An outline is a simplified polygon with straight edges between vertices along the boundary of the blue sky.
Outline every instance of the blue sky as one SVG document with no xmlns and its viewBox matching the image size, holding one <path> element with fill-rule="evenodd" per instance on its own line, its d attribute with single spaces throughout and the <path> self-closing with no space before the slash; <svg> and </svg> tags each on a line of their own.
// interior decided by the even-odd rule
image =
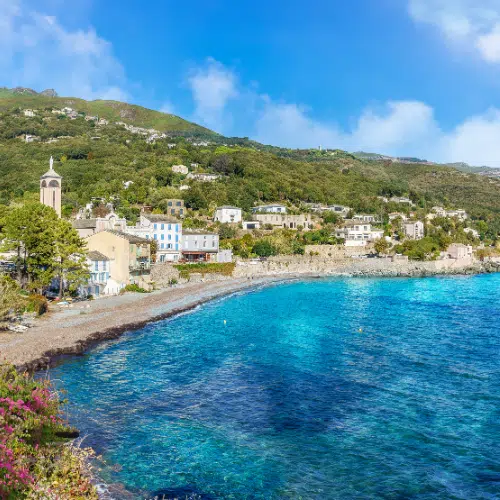
<svg viewBox="0 0 500 500">
<path fill-rule="evenodd" d="M 176 114 L 228 135 L 248 136 L 266 143 L 294 147 L 325 147 L 372 151 L 394 155 L 419 156 L 438 161 L 463 161 L 500 167 L 500 0 L 352 0 L 266 1 L 238 2 L 227 0 L 176 2 L 168 0 L 133 1 L 129 0 L 74 0 L 70 5 L 62 0 L 0 0 L 0 86 L 54 87 L 60 94 L 88 98 L 113 98 Z"/>
</svg>

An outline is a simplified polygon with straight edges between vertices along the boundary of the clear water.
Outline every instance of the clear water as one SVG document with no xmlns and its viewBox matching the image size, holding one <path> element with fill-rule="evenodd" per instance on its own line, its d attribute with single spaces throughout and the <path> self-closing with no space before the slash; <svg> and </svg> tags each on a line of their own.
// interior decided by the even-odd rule
<svg viewBox="0 0 500 500">
<path fill-rule="evenodd" d="M 95 447 L 116 470 L 104 472 L 107 480 L 121 482 L 140 499 L 161 492 L 168 498 L 251 499 L 374 499 L 487 499 L 500 498 L 500 304 L 500 275 L 466 277 L 414 279 L 342 279 L 282 284 L 213 302 L 189 314 L 153 324 L 60 365 L 51 373 L 68 392 L 70 419 L 88 436 L 85 442 Z"/>
</svg>

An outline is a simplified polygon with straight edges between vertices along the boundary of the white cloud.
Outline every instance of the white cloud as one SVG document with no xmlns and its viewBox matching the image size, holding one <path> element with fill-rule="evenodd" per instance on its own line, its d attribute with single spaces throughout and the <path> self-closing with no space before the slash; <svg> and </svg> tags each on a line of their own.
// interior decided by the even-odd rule
<svg viewBox="0 0 500 500">
<path fill-rule="evenodd" d="M 409 14 L 415 21 L 432 25 L 438 29 L 449 41 L 460 45 L 466 49 L 472 48 L 477 51 L 478 55 L 488 63 L 500 63 L 500 0 L 408 0 Z"/>
<path fill-rule="evenodd" d="M 46 88 L 54 88 L 62 95 L 80 97 L 88 99 L 104 99 L 127 100 L 128 94 L 125 89 L 126 81 L 123 67 L 114 56 L 111 44 L 98 36 L 93 28 L 71 31 L 64 28 L 55 17 L 29 9 L 19 0 L 0 0 L 0 71 L 3 85 L 32 87 L 39 90 Z"/>
<path fill-rule="evenodd" d="M 204 67 L 195 68 L 188 80 L 188 84 L 192 92 L 194 101 L 196 106 L 194 120 L 199 122 L 218 131 L 226 130 L 231 117 L 226 114 L 227 106 L 230 101 L 238 97 L 237 82 L 236 76 L 232 71 L 213 59 L 209 58 Z"/>
<path fill-rule="evenodd" d="M 308 116 L 305 110 L 294 104 L 285 104 L 273 103 L 267 96 L 263 113 L 257 118 L 255 139 L 263 143 L 295 148 L 305 148 L 321 146 L 328 148 L 338 148 L 350 151 L 362 151 L 382 153 L 393 156 L 414 156 L 444 163 L 453 162 L 466 162 L 472 165 L 484 165 L 500 167 L 500 109 L 491 109 L 487 113 L 469 118 L 450 131 L 442 131 L 435 118 L 433 109 L 422 102 L 414 101 L 389 102 L 379 110 L 367 109 L 355 122 L 354 126 L 349 130 L 342 130 L 338 125 L 319 122 Z"/>
</svg>

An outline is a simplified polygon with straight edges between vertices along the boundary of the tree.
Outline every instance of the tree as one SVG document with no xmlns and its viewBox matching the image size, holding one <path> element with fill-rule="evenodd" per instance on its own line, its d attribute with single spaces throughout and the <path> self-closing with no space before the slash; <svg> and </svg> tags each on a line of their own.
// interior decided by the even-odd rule
<svg viewBox="0 0 500 500">
<path fill-rule="evenodd" d="M 256 254 L 261 257 L 267 257 L 277 255 L 277 251 L 275 247 L 267 240 L 258 240 L 254 245 L 252 251 Z"/>
<path fill-rule="evenodd" d="M 7 319 L 11 313 L 21 310 L 25 303 L 25 298 L 20 295 L 18 285 L 12 280 L 6 277 L 0 277 L 0 321 Z"/>
<path fill-rule="evenodd" d="M 220 228 L 219 229 L 219 236 L 221 240 L 225 240 L 234 238 L 236 235 L 236 229 L 228 224 L 221 224 Z"/>
<path fill-rule="evenodd" d="M 390 247 L 390 243 L 384 238 L 379 238 L 381 239 L 376 240 L 374 244 L 375 251 L 379 254 L 385 254 Z"/>
<path fill-rule="evenodd" d="M 43 291 L 50 283 L 54 275 L 54 256 L 55 252 L 54 239 L 54 231 L 58 221 L 57 213 L 51 208 L 39 203 L 32 203 L 13 210 L 6 218 L 3 230 L 4 243 L 7 250 L 14 250 L 16 254 L 15 262 L 17 271 L 17 280 L 22 288 Z"/>
<path fill-rule="evenodd" d="M 59 279 L 59 298 L 62 298 L 65 284 L 70 291 L 75 291 L 79 286 L 87 281 L 89 277 L 89 271 L 86 262 L 86 243 L 81 239 L 76 231 L 68 221 L 64 220 L 58 220 L 56 225 L 54 237 L 55 255 L 55 261 L 54 266 L 55 272 Z"/>
</svg>

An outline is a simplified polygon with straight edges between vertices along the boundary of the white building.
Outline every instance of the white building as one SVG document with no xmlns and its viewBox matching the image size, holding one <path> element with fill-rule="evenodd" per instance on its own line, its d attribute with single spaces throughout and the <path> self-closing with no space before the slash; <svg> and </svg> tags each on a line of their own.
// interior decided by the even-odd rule
<svg viewBox="0 0 500 500">
<path fill-rule="evenodd" d="M 389 201 L 394 203 L 405 204 L 412 206 L 414 206 L 414 203 L 409 198 L 405 197 L 391 197 Z"/>
<path fill-rule="evenodd" d="M 242 224 L 243 229 L 245 230 L 249 230 L 260 229 L 261 225 L 260 221 L 243 221 Z"/>
<path fill-rule="evenodd" d="M 189 173 L 187 176 L 188 179 L 191 179 L 196 180 L 202 182 L 214 182 L 222 177 L 222 176 L 217 174 L 201 173 Z"/>
<path fill-rule="evenodd" d="M 242 209 L 237 207 L 229 206 L 221 206 L 216 209 L 214 217 L 214 221 L 222 223 L 240 223 L 242 220 Z"/>
<path fill-rule="evenodd" d="M 345 240 L 345 246 L 359 246 L 352 242 L 372 242 L 384 237 L 384 230 L 372 229 L 372 228 L 370 223 L 366 223 L 355 221 L 347 221 L 344 227 L 336 229 L 335 236 Z"/>
<path fill-rule="evenodd" d="M 409 218 L 406 215 L 406 214 L 398 212 L 393 212 L 388 215 L 389 221 L 391 221 L 391 222 L 399 218 L 404 222 Z"/>
<path fill-rule="evenodd" d="M 287 207 L 281 204 L 271 204 L 267 205 L 262 205 L 254 207 L 251 209 L 253 213 L 273 213 L 286 214 L 287 212 Z"/>
<path fill-rule="evenodd" d="M 472 228 L 465 228 L 464 231 L 465 233 L 470 234 L 475 238 L 479 238 L 480 236 L 479 232 L 476 230 Z"/>
<path fill-rule="evenodd" d="M 381 223 L 381 219 L 378 215 L 368 214 L 358 214 L 353 216 L 352 220 L 355 221 L 371 223 Z"/>
<path fill-rule="evenodd" d="M 105 294 L 106 287 L 110 278 L 110 259 L 100 252 L 93 250 L 95 251 L 89 251 L 87 255 L 87 264 L 90 275 L 88 282 L 80 288 L 80 295 L 91 295 L 95 297 Z"/>
<path fill-rule="evenodd" d="M 184 230 L 182 236 L 182 256 L 185 261 L 216 261 L 219 250 L 219 234 L 201 230 Z"/>
<path fill-rule="evenodd" d="M 35 117 L 36 113 L 35 114 L 35 110 L 31 109 L 27 109 L 23 110 L 24 117 Z"/>
<path fill-rule="evenodd" d="M 173 165 L 172 167 L 172 171 L 179 174 L 186 175 L 189 173 L 189 170 L 187 166 L 183 165 Z"/>
<path fill-rule="evenodd" d="M 414 222 L 408 222 L 403 225 L 403 231 L 406 237 L 413 240 L 418 240 L 424 238 L 425 235 L 423 222 L 419 221 Z"/>
<path fill-rule="evenodd" d="M 473 254 L 473 250 L 472 246 L 468 245 L 458 244 L 454 243 L 448 247 L 447 252 L 450 258 L 455 259 L 472 259 Z"/>
<path fill-rule="evenodd" d="M 157 245 L 156 256 L 156 262 L 176 261 L 180 260 L 182 247 L 182 223 L 175 219 L 163 214 L 145 214 L 143 213 L 135 227 L 126 227 L 126 233 L 134 235 L 147 240 L 155 240 Z"/>
</svg>

